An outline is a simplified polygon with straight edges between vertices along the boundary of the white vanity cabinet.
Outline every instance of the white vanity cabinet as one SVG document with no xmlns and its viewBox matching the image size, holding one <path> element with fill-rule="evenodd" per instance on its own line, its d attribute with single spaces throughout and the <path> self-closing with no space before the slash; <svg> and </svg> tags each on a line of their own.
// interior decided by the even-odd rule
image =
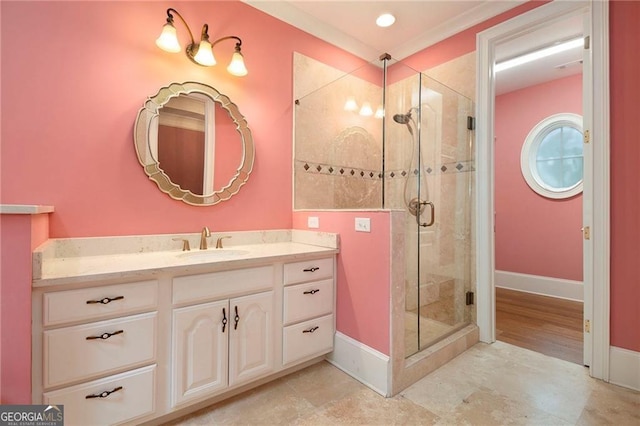
<svg viewBox="0 0 640 426">
<path fill-rule="evenodd" d="M 312 364 L 333 350 L 335 323 L 335 284 L 334 269 L 336 248 L 292 242 L 245 245 L 232 255 L 225 252 L 159 253 L 137 253 L 119 256 L 92 256 L 53 262 L 34 284 L 32 295 L 32 404 L 64 405 L 65 425 L 137 425 L 167 421 Z"/>
<path fill-rule="evenodd" d="M 284 264 L 283 339 L 283 365 L 286 366 L 328 353 L 332 351 L 335 326 L 334 317 L 334 258 L 327 258 Z"/>
<path fill-rule="evenodd" d="M 34 352 L 42 354 L 41 375 L 42 381 L 38 381 L 43 405 L 65 405 L 65 425 L 112 424 L 130 421 L 153 413 L 155 409 L 156 346 L 158 325 L 158 283 L 154 280 L 71 290 L 45 292 L 40 295 L 42 302 L 41 318 L 36 327 L 40 332 L 34 335 Z"/>
<path fill-rule="evenodd" d="M 274 347 L 274 336 L 277 325 L 275 311 L 274 266 L 268 266 L 239 270 L 174 278 L 173 283 L 173 303 L 190 303 L 211 299 L 217 300 L 173 309 L 172 338 L 172 407 L 200 398 L 211 396 L 233 387 L 267 375 L 275 370 Z M 229 295 L 251 293 L 233 298 Z"/>
</svg>

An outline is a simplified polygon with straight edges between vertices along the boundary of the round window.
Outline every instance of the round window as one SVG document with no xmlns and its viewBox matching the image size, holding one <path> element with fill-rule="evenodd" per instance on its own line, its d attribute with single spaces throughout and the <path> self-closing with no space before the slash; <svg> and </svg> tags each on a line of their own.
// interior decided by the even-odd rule
<svg viewBox="0 0 640 426">
<path fill-rule="evenodd" d="M 559 199 L 572 197 L 582 191 L 583 173 L 583 140 L 582 117 L 575 114 L 564 113 L 554 115 L 546 118 L 536 125 L 529 133 L 523 145 L 521 156 L 521 168 L 523 176 L 528 184 L 536 193 L 549 198 Z"/>
</svg>

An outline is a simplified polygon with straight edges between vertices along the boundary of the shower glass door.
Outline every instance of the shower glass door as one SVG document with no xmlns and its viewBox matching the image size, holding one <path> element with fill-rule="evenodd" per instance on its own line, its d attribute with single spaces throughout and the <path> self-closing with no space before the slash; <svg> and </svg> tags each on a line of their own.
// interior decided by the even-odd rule
<svg viewBox="0 0 640 426">
<path fill-rule="evenodd" d="M 410 356 L 447 337 L 471 322 L 472 306 L 466 304 L 473 286 L 471 225 L 473 164 L 473 131 L 468 129 L 474 108 L 472 101 L 424 74 L 413 71 L 401 63 L 388 64 L 385 98 L 385 208 L 403 209 L 405 220 L 404 230 L 405 242 L 405 355 Z"/>
</svg>

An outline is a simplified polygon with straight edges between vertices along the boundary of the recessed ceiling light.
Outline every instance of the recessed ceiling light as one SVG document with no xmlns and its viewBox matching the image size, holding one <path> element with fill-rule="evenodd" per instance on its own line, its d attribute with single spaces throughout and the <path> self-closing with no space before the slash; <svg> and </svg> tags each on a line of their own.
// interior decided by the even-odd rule
<svg viewBox="0 0 640 426">
<path fill-rule="evenodd" d="M 381 27 L 386 27 L 390 26 L 395 22 L 395 18 L 392 14 L 388 13 L 387 13 L 380 15 L 376 20 L 376 24 Z"/>
</svg>

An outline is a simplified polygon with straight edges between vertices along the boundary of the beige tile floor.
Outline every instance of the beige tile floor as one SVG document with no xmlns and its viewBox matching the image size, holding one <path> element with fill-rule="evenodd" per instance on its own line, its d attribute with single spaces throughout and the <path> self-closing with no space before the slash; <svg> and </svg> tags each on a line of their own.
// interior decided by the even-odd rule
<svg viewBox="0 0 640 426">
<path fill-rule="evenodd" d="M 587 368 L 500 342 L 489 345 L 480 343 L 394 397 L 385 398 L 367 388 L 330 364 L 323 362 L 173 422 L 170 425 L 544 425 L 597 425 L 640 426 L 640 393 L 588 378 Z"/>
</svg>

